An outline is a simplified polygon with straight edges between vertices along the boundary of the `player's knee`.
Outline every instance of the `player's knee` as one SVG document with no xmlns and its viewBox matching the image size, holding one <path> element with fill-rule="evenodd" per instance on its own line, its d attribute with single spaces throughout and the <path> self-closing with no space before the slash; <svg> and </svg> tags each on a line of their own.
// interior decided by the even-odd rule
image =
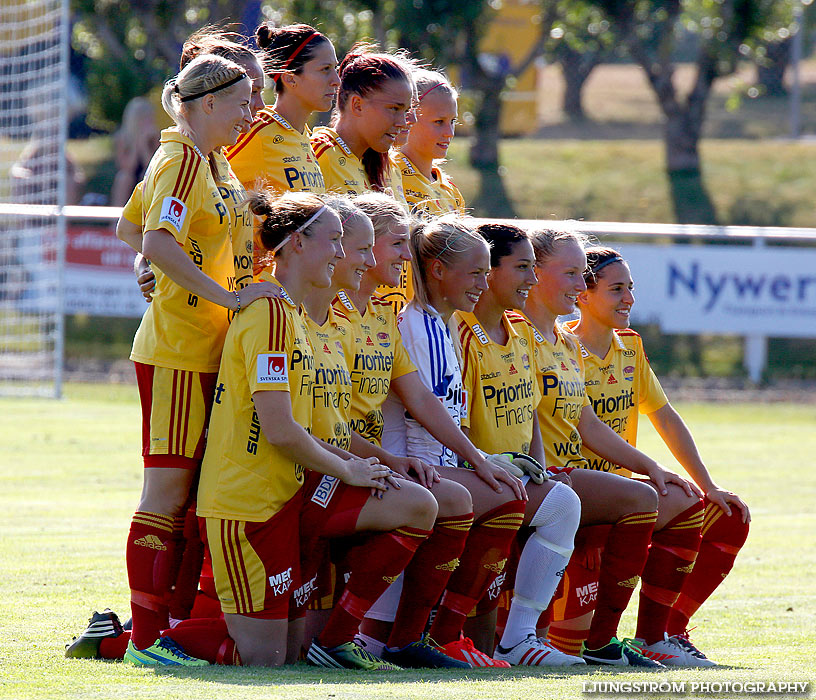
<svg viewBox="0 0 816 700">
<path fill-rule="evenodd" d="M 624 507 L 627 512 L 649 512 L 658 510 L 658 492 L 648 484 L 635 481 L 632 481 L 631 488 L 622 496 L 620 505 Z"/>
<path fill-rule="evenodd" d="M 667 494 L 658 496 L 659 501 L 658 505 L 658 509 L 661 514 L 672 518 L 696 504 L 702 502 L 698 496 L 688 494 L 683 488 L 676 484 L 667 484 Z"/>
<path fill-rule="evenodd" d="M 568 557 L 573 548 L 574 536 L 580 522 L 581 508 L 579 497 L 571 488 L 561 483 L 556 483 L 539 506 L 531 520 L 530 525 L 536 528 L 535 536 L 540 537 L 547 547 L 560 552 Z"/>
<path fill-rule="evenodd" d="M 455 482 L 443 478 L 438 484 L 434 485 L 431 491 L 437 502 L 438 506 L 438 516 L 444 517 L 469 513 L 473 511 L 473 500 L 469 491 L 463 486 Z"/>
<path fill-rule="evenodd" d="M 406 525 L 423 529 L 431 529 L 438 513 L 438 506 L 435 498 L 427 489 L 412 483 L 403 483 L 401 491 L 405 494 L 400 500 Z"/>
</svg>

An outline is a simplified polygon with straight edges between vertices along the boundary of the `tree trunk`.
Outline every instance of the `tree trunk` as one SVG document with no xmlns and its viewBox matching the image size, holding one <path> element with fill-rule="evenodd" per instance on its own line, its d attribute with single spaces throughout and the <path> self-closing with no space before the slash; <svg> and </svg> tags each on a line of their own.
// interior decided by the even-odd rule
<svg viewBox="0 0 816 700">
<path fill-rule="evenodd" d="M 716 211 L 702 177 L 698 147 L 702 121 L 692 117 L 687 109 L 676 108 L 667 114 L 665 132 L 666 164 L 676 221 L 682 224 L 716 224 L 717 219 Z"/>
<path fill-rule="evenodd" d="M 764 87 L 765 95 L 779 97 L 787 95 L 787 91 L 784 85 L 784 76 L 790 60 L 792 38 L 781 41 L 765 44 L 766 52 L 765 60 L 757 63 L 757 82 Z"/>
<path fill-rule="evenodd" d="M 600 52 L 592 52 L 580 53 L 564 45 L 559 51 L 559 62 L 565 85 L 562 107 L 563 112 L 573 120 L 583 121 L 587 118 L 582 104 L 583 88 L 590 74 L 600 60 Z"/>
<path fill-rule="evenodd" d="M 489 86 L 489 76 L 482 74 L 476 81 L 476 87 L 481 95 L 480 105 L 476 112 L 474 125 L 475 133 L 470 150 L 470 164 L 479 174 L 479 189 L 476 199 L 472 205 L 477 214 L 494 217 L 516 217 L 515 211 L 499 171 L 499 146 L 500 138 L 501 90 L 494 84 Z"/>
</svg>

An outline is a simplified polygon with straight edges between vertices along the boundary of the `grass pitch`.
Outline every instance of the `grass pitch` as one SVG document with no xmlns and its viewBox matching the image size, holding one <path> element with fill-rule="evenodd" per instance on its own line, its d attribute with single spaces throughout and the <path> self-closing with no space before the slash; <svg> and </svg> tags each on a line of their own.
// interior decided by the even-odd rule
<svg viewBox="0 0 816 700">
<path fill-rule="evenodd" d="M 106 662 L 68 660 L 63 657 L 64 644 L 83 629 L 92 610 L 109 606 L 127 618 L 127 584 L 124 559 L 125 534 L 140 491 L 139 412 L 135 386 L 69 386 L 65 401 L 0 399 L 0 533 L 0 698 L 141 698 L 230 699 L 405 698 L 410 700 L 581 698 L 585 683 L 608 680 L 685 681 L 688 698 L 707 695 L 691 689 L 691 682 L 814 681 L 816 641 L 816 537 L 816 475 L 812 468 L 816 445 L 816 405 L 686 404 L 679 407 L 695 434 L 707 462 L 721 484 L 741 494 L 753 508 L 752 533 L 730 577 L 695 618 L 694 642 L 723 665 L 715 669 L 673 671 L 656 675 L 599 670 L 567 671 L 526 670 L 373 674 L 316 670 L 301 666 L 279 670 L 214 667 L 182 671 L 155 671 Z M 643 427 L 641 445 L 669 465 L 674 464 L 649 426 Z M 621 637 L 633 634 L 635 616 L 628 610 L 621 626 Z"/>
</svg>

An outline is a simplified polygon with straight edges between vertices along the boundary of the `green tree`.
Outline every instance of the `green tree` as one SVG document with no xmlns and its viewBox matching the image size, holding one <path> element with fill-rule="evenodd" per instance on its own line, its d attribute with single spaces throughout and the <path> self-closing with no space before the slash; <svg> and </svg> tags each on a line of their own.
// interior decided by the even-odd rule
<svg viewBox="0 0 816 700">
<path fill-rule="evenodd" d="M 72 47 L 90 58 L 87 85 L 89 96 L 89 123 L 98 128 L 113 129 L 119 121 L 125 106 L 131 98 L 144 94 L 176 73 L 182 44 L 188 35 L 205 24 L 240 22 L 250 16 L 257 16 L 260 6 L 259 0 L 71 0 L 71 11 L 74 19 L 72 39 Z"/>
<path fill-rule="evenodd" d="M 676 220 L 680 223 L 717 223 L 716 211 L 703 180 L 699 150 L 707 103 L 715 80 L 735 72 L 739 58 L 748 55 L 770 26 L 791 22 L 790 3 L 776 0 L 592 0 L 604 12 L 632 58 L 643 69 L 664 115 L 664 135 L 666 164 L 674 205 Z M 684 30 L 697 36 L 697 52 L 691 89 L 683 94 L 676 80 L 676 47 Z"/>
<path fill-rule="evenodd" d="M 544 53 L 550 60 L 559 63 L 565 87 L 562 99 L 562 112 L 573 120 L 584 120 L 586 116 L 583 106 L 583 89 L 589 76 L 596 66 L 612 58 L 616 51 L 616 41 L 609 22 L 599 8 L 589 3 L 573 0 L 543 0 L 542 6 L 552 8 L 555 18 Z"/>
<path fill-rule="evenodd" d="M 469 154 L 469 162 L 479 175 L 479 188 L 475 202 L 471 203 L 477 213 L 499 216 L 514 216 L 514 210 L 500 174 L 499 147 L 500 138 L 501 94 L 510 82 L 522 74 L 543 51 L 555 17 L 553 8 L 545 9 L 538 19 L 538 38 L 527 54 L 516 65 L 508 65 L 482 52 L 479 47 L 486 28 L 495 15 L 492 3 L 477 1 L 463 3 L 456 0 L 415 0 L 396 4 L 395 17 L 400 45 L 410 49 L 437 65 L 457 65 L 460 69 L 462 83 L 473 103 L 474 121 L 474 136 Z"/>
</svg>

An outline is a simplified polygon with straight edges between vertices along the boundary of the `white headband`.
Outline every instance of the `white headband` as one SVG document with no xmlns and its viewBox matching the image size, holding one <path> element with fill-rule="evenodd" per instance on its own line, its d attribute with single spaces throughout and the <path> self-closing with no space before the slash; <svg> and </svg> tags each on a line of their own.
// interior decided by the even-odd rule
<svg viewBox="0 0 816 700">
<path fill-rule="evenodd" d="M 309 226 L 327 209 L 326 205 L 322 205 L 304 224 L 295 229 L 294 233 L 301 233 Z M 291 238 L 292 234 L 288 234 L 271 252 L 273 255 L 279 251 Z"/>
</svg>

